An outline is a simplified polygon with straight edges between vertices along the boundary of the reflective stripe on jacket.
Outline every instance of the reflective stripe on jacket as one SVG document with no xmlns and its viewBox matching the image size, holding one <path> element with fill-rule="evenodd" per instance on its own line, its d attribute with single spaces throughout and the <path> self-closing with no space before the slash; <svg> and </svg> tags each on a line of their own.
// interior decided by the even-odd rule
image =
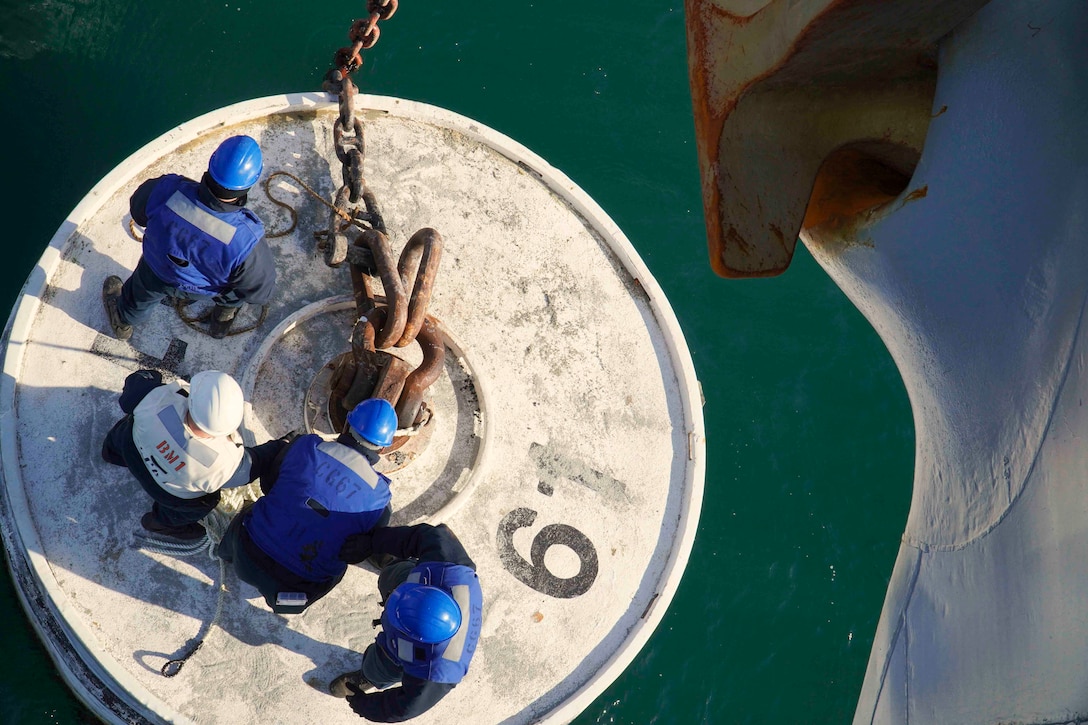
<svg viewBox="0 0 1088 725">
<path fill-rule="evenodd" d="M 390 624 L 384 611 L 381 622 L 383 629 L 376 637 L 378 645 L 410 675 L 433 682 L 456 684 L 464 677 L 476 648 L 482 627 L 483 597 L 477 573 L 467 566 L 443 562 L 428 561 L 417 564 L 405 581 L 439 587 L 451 595 L 460 608 L 462 625 L 451 639 L 437 644 L 423 645 L 412 641 Z"/>
<path fill-rule="evenodd" d="M 164 491 L 179 498 L 192 499 L 217 491 L 230 480 L 244 457 L 244 446 L 236 434 L 208 439 L 196 438 L 185 428 L 184 421 L 187 410 L 187 383 L 176 381 L 149 391 L 133 410 L 132 441 L 140 452 L 145 468 Z"/>
<path fill-rule="evenodd" d="M 388 479 L 375 471 L 363 455 L 347 446 L 310 434 L 299 438 L 292 445 L 281 464 L 278 477 L 271 490 L 254 504 L 244 524 L 250 537 L 257 546 L 279 564 L 302 578 L 312 581 L 321 581 L 342 575 L 347 565 L 339 559 L 339 550 L 348 536 L 374 529 L 391 498 Z"/>
<path fill-rule="evenodd" d="M 243 262 L 263 236 L 264 228 L 256 214 L 245 208 L 227 212 L 214 211 L 203 204 L 198 197 L 199 183 L 171 174 L 161 178 L 152 191 L 146 206 L 148 222 L 143 242 L 143 257 L 156 275 L 166 284 L 186 292 L 214 296 L 228 291 L 230 278 L 236 268 Z"/>
</svg>

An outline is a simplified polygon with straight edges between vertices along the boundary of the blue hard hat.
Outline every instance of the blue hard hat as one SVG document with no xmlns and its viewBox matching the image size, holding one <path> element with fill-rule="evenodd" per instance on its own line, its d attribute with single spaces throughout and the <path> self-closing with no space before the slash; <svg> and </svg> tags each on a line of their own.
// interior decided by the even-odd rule
<svg viewBox="0 0 1088 725">
<path fill-rule="evenodd" d="M 388 401 L 378 398 L 371 398 L 362 401 L 353 408 L 347 415 L 347 422 L 356 435 L 369 443 L 379 447 L 384 447 L 390 445 L 394 438 L 398 423 L 397 415 L 393 407 Z"/>
<path fill-rule="evenodd" d="M 224 189 L 232 191 L 244 191 L 253 186 L 260 177 L 263 167 L 263 157 L 259 146 L 253 138 L 245 135 L 240 135 L 225 139 L 211 156 L 208 171 L 211 179 Z"/>
<path fill-rule="evenodd" d="M 404 634 L 410 639 L 421 644 L 432 644 L 442 642 L 454 636 L 460 627 L 462 620 L 461 609 L 450 594 L 435 586 L 406 582 L 398 586 L 390 595 L 385 606 L 385 617 L 390 625 Z"/>
</svg>

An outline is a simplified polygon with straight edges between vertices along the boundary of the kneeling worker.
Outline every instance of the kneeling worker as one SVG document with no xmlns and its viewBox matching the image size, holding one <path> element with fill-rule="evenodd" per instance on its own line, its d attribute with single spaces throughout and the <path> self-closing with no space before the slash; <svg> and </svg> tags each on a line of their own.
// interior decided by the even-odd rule
<svg viewBox="0 0 1088 725">
<path fill-rule="evenodd" d="M 366 399 L 348 413 L 346 430 L 334 441 L 326 441 L 314 433 L 296 438 L 284 453 L 277 469 L 260 479 L 263 496 L 235 517 L 220 544 L 219 557 L 234 564 L 238 578 L 255 586 L 275 613 L 300 613 L 331 591 L 346 573 L 347 564 L 339 559 L 340 548 L 348 537 L 386 524 L 390 516 L 390 480 L 373 469 L 381 450 L 393 441 L 398 419 L 392 406 L 383 399 Z"/>
<path fill-rule="evenodd" d="M 143 528 L 153 533 L 186 540 L 201 539 L 206 531 L 199 523 L 220 501 L 220 489 L 242 486 L 260 477 L 287 442 L 276 440 L 247 449 L 237 431 L 243 416 L 243 393 L 233 377 L 219 371 L 204 371 L 193 376 L 191 383 L 180 380 L 164 385 L 161 373 L 151 370 L 142 370 L 127 376 L 118 404 L 126 415 L 107 433 L 102 446 L 102 458 L 111 464 L 127 467 L 153 501 L 152 508 L 141 520 Z"/>
<path fill-rule="evenodd" d="M 329 686 L 330 695 L 346 697 L 354 712 L 368 720 L 378 722 L 401 722 L 426 712 L 457 685 L 466 674 L 482 630 L 483 598 L 474 563 L 448 526 L 423 524 L 403 527 L 385 527 L 347 539 L 340 556 L 349 563 L 389 554 L 396 558 L 381 569 L 377 585 L 384 603 L 380 632 L 362 656 L 362 669 L 340 675 Z"/>
</svg>

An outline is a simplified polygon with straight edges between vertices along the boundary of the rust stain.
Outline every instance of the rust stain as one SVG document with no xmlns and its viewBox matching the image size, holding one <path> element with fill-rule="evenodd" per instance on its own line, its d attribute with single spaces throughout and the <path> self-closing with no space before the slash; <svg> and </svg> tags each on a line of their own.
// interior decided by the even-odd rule
<svg viewBox="0 0 1088 725">
<path fill-rule="evenodd" d="M 711 0 L 684 0 L 688 51 L 689 81 L 692 98 L 697 152 L 700 166 L 704 216 L 711 267 L 721 277 L 744 277 L 771 276 L 784 270 L 790 260 L 780 269 L 732 269 L 724 260 L 730 243 L 737 243 L 740 253 L 751 257 L 753 247 L 734 230 L 726 233 L 723 228 L 727 220 L 722 217 L 722 195 L 719 162 L 722 132 L 726 122 L 744 95 L 778 73 L 797 55 L 813 43 L 813 33 L 844 7 L 850 8 L 857 0 L 830 0 L 782 50 L 781 56 L 761 73 L 746 79 L 716 106 L 710 102 L 712 85 L 717 82 L 709 56 L 712 37 L 717 35 L 713 19 L 717 17 L 735 30 L 771 13 L 772 2 L 768 2 L 754 14 L 743 18 L 731 13 Z"/>
<path fill-rule="evenodd" d="M 904 203 L 921 199 L 926 197 L 928 193 L 928 186 L 926 185 L 912 191 L 903 200 Z"/>
<path fill-rule="evenodd" d="M 531 618 L 534 623 L 538 623 L 544 620 L 544 615 L 538 611 L 533 614 Z"/>
<path fill-rule="evenodd" d="M 684 0 L 689 76 L 710 264 L 716 274 L 725 277 L 769 276 L 770 271 L 757 265 L 771 263 L 769 256 L 760 252 L 768 252 L 773 238 L 753 238 L 754 228 L 744 232 L 729 228 L 730 220 L 723 215 L 726 195 L 720 162 L 723 130 L 742 98 L 811 50 L 837 51 L 851 45 L 835 35 L 837 20 L 844 17 L 891 46 L 885 50 L 901 55 L 906 62 L 913 56 L 921 69 L 936 70 L 935 58 L 925 48 L 929 30 L 921 26 L 913 31 L 890 31 L 882 33 L 878 20 L 888 15 L 884 0 L 825 0 L 806 17 L 803 27 L 791 29 L 792 37 L 782 38 L 774 32 L 775 6 L 792 5 L 795 0 L 769 0 L 751 15 L 741 16 L 729 10 L 721 0 Z M 843 220 L 887 201 L 885 180 L 878 178 L 875 183 L 854 183 L 847 193 L 825 193 L 822 208 L 812 215 L 806 215 L 805 224 Z M 724 46 L 726 56 L 743 54 L 744 49 L 733 45 L 739 29 L 753 25 L 757 31 L 763 22 L 767 31 L 763 48 L 769 44 L 777 55 L 751 68 L 751 77 L 734 77 L 737 73 L 724 70 L 711 60 L 714 52 Z M 980 0 L 953 0 L 958 13 L 966 17 L 984 3 Z M 735 251 L 748 258 L 755 268 L 735 269 L 726 261 Z M 728 88 L 726 97 L 717 97 L 712 90 L 716 87 Z M 730 198 L 730 204 L 737 204 L 738 200 Z"/>
<path fill-rule="evenodd" d="M 746 25 L 765 12 L 771 12 L 767 9 L 774 3 L 774 0 L 768 0 L 764 6 L 751 15 L 744 16 L 731 12 L 720 5 L 714 3 L 713 0 L 707 0 L 708 16 L 711 15 L 721 18 L 733 25 L 739 27 Z"/>
<path fill-rule="evenodd" d="M 906 186 L 908 179 L 871 157 L 854 149 L 842 149 L 831 154 L 826 158 L 817 173 L 802 225 L 802 229 L 830 228 L 844 228 L 854 223 L 862 214 L 892 201 Z"/>
<path fill-rule="evenodd" d="M 708 234 L 707 238 L 712 267 L 721 274 L 716 263 L 721 254 L 721 222 L 719 209 L 720 195 L 718 184 L 717 156 L 722 125 L 729 108 L 716 111 L 710 106 L 710 63 L 706 58 L 710 44 L 709 38 L 710 24 L 706 18 L 713 8 L 706 0 L 685 0 L 685 12 L 689 49 L 689 79 L 693 105 L 697 146 L 702 183 L 704 214 Z"/>
<path fill-rule="evenodd" d="M 751 245 L 737 235 L 735 239 L 723 231 L 719 163 L 721 135 L 726 121 L 735 109 L 740 98 L 764 80 L 773 76 L 800 50 L 805 47 L 801 37 L 796 38 L 776 63 L 754 77 L 747 79 L 716 108 L 710 102 L 712 84 L 717 80 L 712 73 L 713 64 L 708 57 L 714 25 L 712 17 L 721 18 L 735 28 L 747 25 L 770 11 L 771 1 L 751 16 L 741 17 L 730 13 L 710 0 L 685 0 L 685 22 L 688 39 L 688 63 L 697 149 L 702 180 L 704 214 L 711 267 L 721 277 L 762 276 L 770 271 L 733 270 L 725 263 L 724 258 L 728 244 L 739 240 L 741 253 L 751 255 Z M 843 0 L 833 0 L 801 34 L 805 35 L 813 24 L 827 15 Z"/>
<path fill-rule="evenodd" d="M 725 236 L 725 240 L 730 244 L 736 246 L 740 252 L 746 255 L 750 254 L 751 250 L 751 246 L 741 235 L 734 226 L 731 225 Z"/>
<path fill-rule="evenodd" d="M 778 225 L 771 223 L 768 228 L 777 239 L 779 244 L 784 248 L 785 246 L 785 238 L 784 234 L 781 229 Z"/>
</svg>

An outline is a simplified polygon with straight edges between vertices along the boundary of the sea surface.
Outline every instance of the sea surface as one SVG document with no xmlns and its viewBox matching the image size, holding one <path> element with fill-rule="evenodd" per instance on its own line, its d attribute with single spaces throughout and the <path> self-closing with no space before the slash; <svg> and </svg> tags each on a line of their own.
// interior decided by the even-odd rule
<svg viewBox="0 0 1088 725">
<path fill-rule="evenodd" d="M 403 0 L 354 79 L 364 92 L 392 95 L 445 107 L 504 132 L 542 156 L 588 192 L 626 233 L 668 296 L 685 333 L 704 392 L 708 456 L 705 497 L 698 534 L 684 580 L 660 627 L 630 666 L 575 723 L 844 723 L 851 719 L 910 499 L 914 437 L 910 409 L 900 377 L 875 332 L 800 245 L 790 270 L 773 280 L 727 281 L 714 276 L 708 263 L 687 72 L 683 5 L 643 0 L 596 0 L 581 5 L 485 0 L 468 5 L 422 0 Z M 0 0 L 0 207 L 5 230 L 0 267 L 0 306 L 7 310 L 62 220 L 102 176 L 144 144 L 188 119 L 239 100 L 296 91 L 316 91 L 352 20 L 366 13 L 364 0 L 311 3 L 283 0 Z M 0 724 L 93 722 L 67 690 L 26 620 L 5 570 L 0 578 Z"/>
</svg>

